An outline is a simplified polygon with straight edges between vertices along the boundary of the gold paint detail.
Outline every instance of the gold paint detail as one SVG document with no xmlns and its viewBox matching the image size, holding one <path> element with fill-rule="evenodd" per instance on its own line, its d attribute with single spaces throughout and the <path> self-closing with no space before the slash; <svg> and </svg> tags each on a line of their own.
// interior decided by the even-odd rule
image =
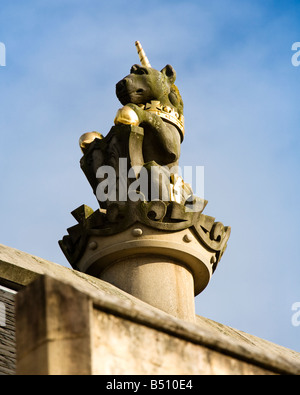
<svg viewBox="0 0 300 395">
<path fill-rule="evenodd" d="M 164 106 L 158 101 L 151 101 L 151 103 L 146 103 L 144 110 L 154 113 L 162 118 L 166 120 L 178 128 L 183 138 L 185 133 L 184 128 L 184 117 L 183 115 L 179 115 L 174 109 L 168 106 Z"/>
<path fill-rule="evenodd" d="M 82 151 L 83 153 L 93 141 L 98 138 L 99 139 L 103 139 L 103 135 L 101 133 L 94 131 L 93 132 L 89 132 L 85 133 L 80 137 L 79 141 L 79 145 Z"/>
<path fill-rule="evenodd" d="M 121 124 L 138 126 L 139 124 L 139 119 L 136 113 L 133 109 L 128 106 L 125 105 L 123 108 L 119 109 L 114 120 L 115 125 Z"/>
</svg>

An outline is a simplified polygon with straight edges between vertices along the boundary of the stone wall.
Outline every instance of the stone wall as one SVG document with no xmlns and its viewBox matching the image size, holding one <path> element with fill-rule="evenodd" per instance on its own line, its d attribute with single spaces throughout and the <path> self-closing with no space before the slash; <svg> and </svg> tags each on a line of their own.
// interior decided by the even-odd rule
<svg viewBox="0 0 300 395">
<path fill-rule="evenodd" d="M 300 374 L 300 355 L 265 341 L 260 344 L 259 339 L 236 332 L 240 337 L 239 341 L 233 337 L 234 330 L 223 327 L 218 332 L 207 319 L 205 328 L 200 325 L 180 320 L 146 304 L 133 299 L 129 301 L 110 295 L 105 298 L 88 289 L 84 292 L 71 285 L 48 276 L 41 276 L 18 294 L 16 300 L 17 334 L 17 374 L 93 375 L 220 375 L 249 375 Z"/>
<path fill-rule="evenodd" d="M 0 375 L 10 375 L 15 374 L 16 364 L 16 355 L 15 332 L 15 310 L 14 306 L 15 300 L 15 293 L 10 290 L 0 286 Z"/>
<path fill-rule="evenodd" d="M 194 324 L 172 316 L 139 300 L 114 286 L 98 279 L 13 249 L 0 245 L 0 283 L 18 291 L 15 297 L 16 337 L 16 373 L 20 375 L 38 374 L 79 375 L 105 374 L 116 375 L 137 374 L 145 376 L 150 375 L 168 375 L 235 374 L 239 375 L 258 374 L 264 375 L 285 374 L 300 375 L 300 354 L 296 352 L 197 315 Z M 6 334 L 0 340 L 2 361 L 11 368 L 1 374 L 13 374 L 14 355 L 5 355 L 3 345 Z M 14 298 L 10 293 L 10 302 Z M 13 335 L 9 339 L 13 341 Z"/>
<path fill-rule="evenodd" d="M 269 375 L 275 373 L 268 369 L 235 358 L 202 345 L 152 327 L 139 324 L 94 308 L 93 313 L 93 324 L 92 339 L 93 343 L 92 364 L 92 370 L 93 374 L 161 375 L 230 375 L 234 374 L 239 375 L 258 374 Z"/>
</svg>

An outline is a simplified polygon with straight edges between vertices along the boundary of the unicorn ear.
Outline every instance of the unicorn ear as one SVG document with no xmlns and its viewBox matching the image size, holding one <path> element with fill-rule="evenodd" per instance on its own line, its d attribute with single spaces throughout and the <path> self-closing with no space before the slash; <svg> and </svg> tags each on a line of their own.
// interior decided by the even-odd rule
<svg viewBox="0 0 300 395">
<path fill-rule="evenodd" d="M 161 71 L 161 73 L 165 75 L 169 80 L 170 84 L 173 84 L 175 82 L 176 78 L 176 73 L 174 69 L 171 65 L 166 65 Z"/>
<path fill-rule="evenodd" d="M 140 66 L 136 64 L 132 66 L 130 70 L 130 73 L 132 73 L 138 70 L 140 67 Z"/>
<path fill-rule="evenodd" d="M 140 60 L 142 66 L 151 68 L 151 65 L 141 45 L 139 41 L 136 41 L 135 43 L 138 53 Z"/>
</svg>

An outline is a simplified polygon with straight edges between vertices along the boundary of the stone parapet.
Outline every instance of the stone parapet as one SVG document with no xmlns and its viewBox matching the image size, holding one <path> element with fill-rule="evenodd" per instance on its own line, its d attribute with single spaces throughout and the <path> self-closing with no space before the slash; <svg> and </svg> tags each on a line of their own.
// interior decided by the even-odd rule
<svg viewBox="0 0 300 395">
<path fill-rule="evenodd" d="M 202 317 L 197 316 L 194 323 L 184 321 L 147 304 L 112 285 L 99 279 L 4 246 L 0 246 L 0 284 L 4 282 L 18 291 L 16 298 L 16 312 L 17 374 L 26 374 L 187 374 L 193 375 L 208 374 L 248 374 L 300 374 L 300 354 L 293 351 Z"/>
</svg>

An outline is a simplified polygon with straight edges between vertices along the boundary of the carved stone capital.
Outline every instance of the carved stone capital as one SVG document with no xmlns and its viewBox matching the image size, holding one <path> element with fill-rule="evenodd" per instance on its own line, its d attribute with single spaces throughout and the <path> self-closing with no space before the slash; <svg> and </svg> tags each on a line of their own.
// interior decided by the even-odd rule
<svg viewBox="0 0 300 395">
<path fill-rule="evenodd" d="M 105 212 L 98 210 L 94 211 L 85 204 L 71 213 L 78 222 L 78 224 L 68 229 L 68 234 L 59 243 L 62 250 L 73 268 L 80 270 L 78 264 L 85 252 L 92 237 L 99 237 L 104 241 L 106 237 L 116 235 L 125 231 L 137 223 L 148 227 L 155 231 L 159 231 L 162 237 L 164 233 L 171 234 L 176 238 L 176 233 L 188 229 L 190 233 L 201 246 L 208 251 L 213 254 L 212 272 L 214 272 L 220 259 L 226 248 L 231 229 L 217 221 L 212 217 L 205 215 L 200 212 L 195 212 L 187 211 L 186 207 L 175 202 L 166 203 L 161 201 L 157 201 L 147 202 L 143 201 L 133 202 L 130 201 L 122 203 L 111 203 Z"/>
</svg>

